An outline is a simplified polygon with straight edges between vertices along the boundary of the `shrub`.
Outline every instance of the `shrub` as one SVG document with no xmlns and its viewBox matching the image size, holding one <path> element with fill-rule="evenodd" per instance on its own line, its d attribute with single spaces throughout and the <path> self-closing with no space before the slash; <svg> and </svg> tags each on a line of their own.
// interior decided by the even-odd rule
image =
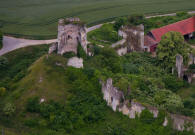
<svg viewBox="0 0 195 135">
<path fill-rule="evenodd" d="M 8 64 L 8 61 L 6 57 L 4 57 L 0 56 L 0 69 L 5 69 Z"/>
<path fill-rule="evenodd" d="M 186 12 L 177 12 L 176 15 L 178 17 L 180 17 L 188 15 L 188 13 Z"/>
<path fill-rule="evenodd" d="M 79 44 L 77 48 L 77 56 L 80 58 L 86 59 L 87 57 L 87 55 L 82 46 Z"/>
<path fill-rule="evenodd" d="M 14 104 L 10 103 L 8 103 L 4 106 L 3 111 L 6 116 L 12 116 L 15 112 L 16 108 Z"/>
<path fill-rule="evenodd" d="M 116 20 L 113 27 L 115 27 L 113 28 L 117 31 L 122 27 L 120 26 L 124 26 L 127 22 L 127 18 L 123 17 L 121 17 L 117 19 Z"/>
<path fill-rule="evenodd" d="M 163 82 L 165 83 L 165 87 L 166 89 L 170 89 L 171 91 L 176 92 L 181 88 L 184 86 L 184 82 L 181 80 L 175 77 L 170 75 L 167 75 L 163 77 Z"/>
<path fill-rule="evenodd" d="M 0 87 L 0 97 L 5 95 L 6 91 L 6 88 L 2 87 Z"/>
<path fill-rule="evenodd" d="M 29 127 L 35 127 L 39 125 L 38 120 L 36 119 L 27 119 L 29 120 L 25 120 L 24 124 Z"/>
<path fill-rule="evenodd" d="M 27 100 L 26 109 L 28 112 L 39 112 L 40 110 L 40 105 L 39 101 L 40 103 L 39 97 L 32 97 L 34 98 L 30 98 Z"/>
<path fill-rule="evenodd" d="M 153 118 L 153 114 L 150 112 L 148 112 L 150 111 L 146 109 L 144 110 L 143 110 L 140 116 L 140 120 L 145 123 L 150 124 L 156 119 Z"/>
<path fill-rule="evenodd" d="M 68 52 L 64 54 L 63 53 L 63 57 L 67 58 L 71 58 L 77 55 L 73 52 Z"/>
</svg>

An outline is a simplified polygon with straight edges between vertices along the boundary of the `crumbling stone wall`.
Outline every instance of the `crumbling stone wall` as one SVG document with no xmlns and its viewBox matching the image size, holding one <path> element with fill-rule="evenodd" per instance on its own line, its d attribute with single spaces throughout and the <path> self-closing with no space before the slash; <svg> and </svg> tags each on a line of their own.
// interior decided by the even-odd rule
<svg viewBox="0 0 195 135">
<path fill-rule="evenodd" d="M 182 78 L 183 76 L 183 58 L 179 53 L 176 57 L 176 68 L 178 75 L 179 78 Z"/>
<path fill-rule="evenodd" d="M 131 101 L 125 99 L 122 91 L 118 90 L 119 89 L 115 87 L 114 88 L 111 77 L 105 82 L 101 82 L 102 86 L 102 91 L 104 98 L 104 100 L 106 100 L 108 106 L 109 106 L 115 111 L 119 111 L 126 115 L 130 118 L 135 118 L 137 114 L 139 117 L 143 110 L 147 109 L 152 113 L 154 118 L 157 118 L 159 113 L 159 111 L 156 107 L 146 106 L 138 102 L 133 100 Z M 165 116 L 165 119 L 163 123 L 162 124 L 163 126 L 167 126 L 169 122 L 170 123 L 171 123 L 173 128 L 179 131 L 188 130 L 186 131 L 193 130 L 194 134 L 195 132 L 195 120 L 192 119 L 192 118 L 181 115 L 171 114 L 167 113 L 167 116 Z M 168 119 L 169 118 L 171 119 Z"/>
<path fill-rule="evenodd" d="M 77 54 L 77 48 L 80 43 L 82 47 L 87 54 L 87 30 L 85 25 L 81 23 L 79 18 L 69 18 L 65 20 L 64 19 L 60 19 L 58 25 L 58 37 L 57 42 L 58 44 L 57 53 L 62 55 L 63 54 L 67 52 L 75 52 L 73 53 Z"/>
<path fill-rule="evenodd" d="M 127 52 L 138 51 L 144 51 L 144 26 L 142 25 L 138 25 L 140 26 L 126 26 L 122 27 L 119 31 L 119 35 L 123 37 L 125 40 L 126 38 L 126 43 L 125 43 L 127 46 Z"/>
</svg>

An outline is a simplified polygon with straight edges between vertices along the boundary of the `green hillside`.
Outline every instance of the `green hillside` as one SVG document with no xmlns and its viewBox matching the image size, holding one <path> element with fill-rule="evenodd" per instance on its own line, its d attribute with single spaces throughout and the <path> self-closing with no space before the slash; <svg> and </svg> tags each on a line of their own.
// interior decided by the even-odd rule
<svg viewBox="0 0 195 135">
<path fill-rule="evenodd" d="M 114 50 L 107 48 L 102 49 L 95 47 L 95 57 L 85 58 L 84 69 L 77 69 L 66 66 L 67 57 L 53 54 L 48 56 L 47 54 L 48 46 L 41 46 L 36 46 L 19 49 L 1 57 L 0 73 L 1 77 L 0 82 L 0 88 L 5 87 L 6 91 L 3 95 L 1 89 L 0 116 L 0 130 L 3 130 L 6 135 L 93 135 L 157 135 L 191 135 L 191 132 L 182 132 L 174 131 L 171 126 L 163 127 L 164 115 L 165 110 L 178 111 L 184 107 L 180 106 L 173 108 L 172 103 L 176 106 L 183 103 L 180 99 L 173 91 L 185 87 L 185 82 L 178 80 L 156 65 L 156 59 L 145 53 L 132 53 L 122 57 L 119 57 Z M 99 79 L 104 80 L 109 77 L 113 77 L 116 86 L 125 91 L 127 83 L 132 87 L 132 92 L 131 96 L 126 98 L 134 98 L 138 101 L 148 104 L 165 106 L 157 119 L 153 118 L 151 113 L 144 111 L 139 119 L 130 119 L 118 112 L 113 112 L 103 99 Z M 168 93 L 157 100 L 155 97 L 159 95 L 159 91 Z M 171 87 L 169 82 L 174 83 Z M 44 99 L 43 103 L 39 102 Z M 9 67 L 5 69 L 5 65 Z"/>
<path fill-rule="evenodd" d="M 0 27 L 2 27 L 3 32 L 10 34 L 15 34 L 15 36 L 21 36 L 23 35 L 35 38 L 52 38 L 56 37 L 56 32 L 57 22 L 59 18 L 74 17 L 72 16 L 80 17 L 84 21 L 86 21 L 88 25 L 96 24 L 102 20 L 120 16 L 128 15 L 136 13 L 147 14 L 160 13 L 164 13 L 180 11 L 184 11 L 195 10 L 194 6 L 195 2 L 194 0 L 137 0 L 32 0 L 0 0 Z"/>
</svg>

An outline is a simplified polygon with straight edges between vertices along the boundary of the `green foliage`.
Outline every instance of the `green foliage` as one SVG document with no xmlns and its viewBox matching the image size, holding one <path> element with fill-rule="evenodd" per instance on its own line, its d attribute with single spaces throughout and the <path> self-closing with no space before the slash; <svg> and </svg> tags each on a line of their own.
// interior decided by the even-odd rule
<svg viewBox="0 0 195 135">
<path fill-rule="evenodd" d="M 186 12 L 178 12 L 177 11 L 176 16 L 181 17 L 187 16 L 189 14 Z"/>
<path fill-rule="evenodd" d="M 87 54 L 86 53 L 80 44 L 79 44 L 77 48 L 77 56 L 80 58 L 86 59 L 87 58 Z"/>
<path fill-rule="evenodd" d="M 15 112 L 16 108 L 14 104 L 10 103 L 6 103 L 3 109 L 4 114 L 7 116 L 13 116 Z"/>
<path fill-rule="evenodd" d="M 185 86 L 184 81 L 179 79 L 174 76 L 168 75 L 166 75 L 162 77 L 163 81 L 165 85 L 165 88 L 168 89 L 173 90 L 171 91 L 176 92 L 180 89 Z"/>
<path fill-rule="evenodd" d="M 6 88 L 2 87 L 0 87 L 0 97 L 5 95 L 6 91 Z"/>
<path fill-rule="evenodd" d="M 88 39 L 91 43 L 96 44 L 107 46 L 112 44 L 113 43 L 114 43 L 121 39 L 121 37 L 118 37 L 118 33 L 114 28 L 114 24 L 108 23 L 110 24 L 105 24 L 101 27 L 100 28 L 93 31 L 89 32 L 87 36 L 88 36 Z"/>
<path fill-rule="evenodd" d="M 63 57 L 67 58 L 71 58 L 75 56 L 76 56 L 74 52 L 68 52 L 64 54 L 63 53 Z"/>
<path fill-rule="evenodd" d="M 168 69 L 170 72 L 172 68 L 175 67 L 176 58 L 177 54 L 179 54 L 183 56 L 184 61 L 185 65 L 188 61 L 188 56 L 190 52 L 189 45 L 184 42 L 184 37 L 178 32 L 169 32 L 162 36 L 162 39 L 159 44 L 157 48 L 157 58 L 159 59 L 159 63 L 164 69 Z"/>
<path fill-rule="evenodd" d="M 48 45 L 39 45 L 41 46 L 36 46 L 23 48 L 16 50 L 5 55 L 0 57 L 0 86 L 7 88 L 9 91 L 9 87 L 12 85 L 10 83 L 13 81 L 18 81 L 25 76 L 27 72 L 26 73 L 27 68 L 41 56 L 47 53 L 48 51 Z"/>
<path fill-rule="evenodd" d="M 145 109 L 145 111 L 144 109 L 140 115 L 140 119 L 143 123 L 152 124 L 150 123 L 154 122 L 155 118 L 154 118 L 152 113 L 150 112 L 148 111 L 150 110 Z"/>
<path fill-rule="evenodd" d="M 40 109 L 39 105 L 40 107 L 40 102 L 39 97 L 32 97 L 34 98 L 29 98 L 26 105 L 26 110 L 29 112 L 39 112 L 40 110 L 38 109 Z"/>
<path fill-rule="evenodd" d="M 5 69 L 8 65 L 8 59 L 6 57 L 0 56 L 0 68 L 1 70 Z"/>
<path fill-rule="evenodd" d="M 122 26 L 126 25 L 127 23 L 127 18 L 125 17 L 119 17 L 121 18 L 117 18 L 114 24 L 114 26 L 113 26 L 116 31 L 118 31 L 121 27 Z"/>
<path fill-rule="evenodd" d="M 139 25 L 144 23 L 144 16 L 140 14 L 135 14 L 128 17 L 128 23 L 131 25 L 136 25 L 134 26 Z"/>
</svg>

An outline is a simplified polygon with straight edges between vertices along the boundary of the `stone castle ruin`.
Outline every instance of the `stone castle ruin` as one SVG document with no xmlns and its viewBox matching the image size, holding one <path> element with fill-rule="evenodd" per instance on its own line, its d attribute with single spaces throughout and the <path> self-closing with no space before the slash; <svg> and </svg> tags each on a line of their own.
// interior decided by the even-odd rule
<svg viewBox="0 0 195 135">
<path fill-rule="evenodd" d="M 125 43 L 127 47 L 127 52 L 139 51 L 143 51 L 145 50 L 144 41 L 144 26 L 142 25 L 138 25 L 140 26 L 124 26 L 120 29 L 118 33 L 119 33 L 119 36 L 122 36 L 126 41 Z"/>
<path fill-rule="evenodd" d="M 195 64 L 195 56 L 192 54 L 189 55 L 189 61 L 187 66 L 184 66 L 183 61 L 183 56 L 179 54 L 176 56 L 176 66 L 175 64 L 177 75 L 179 76 L 177 77 L 185 80 L 189 82 L 187 83 L 192 83 L 193 78 L 195 78 L 195 72 L 193 68 L 192 71 L 189 69 L 189 66 Z"/>
<path fill-rule="evenodd" d="M 57 53 L 62 55 L 67 52 L 72 52 L 76 54 L 77 54 L 77 49 L 78 45 L 81 45 L 84 51 L 87 53 L 87 29 L 84 23 L 81 22 L 79 18 L 68 18 L 66 19 L 60 19 L 58 23 L 58 32 L 57 43 L 54 44 L 50 47 L 49 52 L 50 53 L 57 51 Z"/>
<path fill-rule="evenodd" d="M 148 105 L 137 102 L 139 101 L 133 100 L 129 100 L 125 99 L 123 92 L 118 89 L 118 88 L 113 86 L 113 82 L 112 78 L 108 78 L 105 82 L 101 82 L 102 86 L 102 91 L 104 100 L 108 103 L 106 104 L 111 107 L 113 111 L 118 111 L 127 116 L 131 119 L 135 119 L 137 115 L 139 117 L 141 113 L 145 110 L 147 110 L 153 114 L 153 118 L 157 118 L 159 114 L 159 112 L 158 108 Z M 195 120 L 189 117 L 182 115 L 177 114 L 173 114 L 166 112 L 166 114 L 164 118 L 164 122 L 162 122 L 162 125 L 165 126 L 171 125 L 173 129 L 180 131 L 181 131 L 188 130 L 186 131 L 192 130 L 195 134 Z"/>
</svg>

